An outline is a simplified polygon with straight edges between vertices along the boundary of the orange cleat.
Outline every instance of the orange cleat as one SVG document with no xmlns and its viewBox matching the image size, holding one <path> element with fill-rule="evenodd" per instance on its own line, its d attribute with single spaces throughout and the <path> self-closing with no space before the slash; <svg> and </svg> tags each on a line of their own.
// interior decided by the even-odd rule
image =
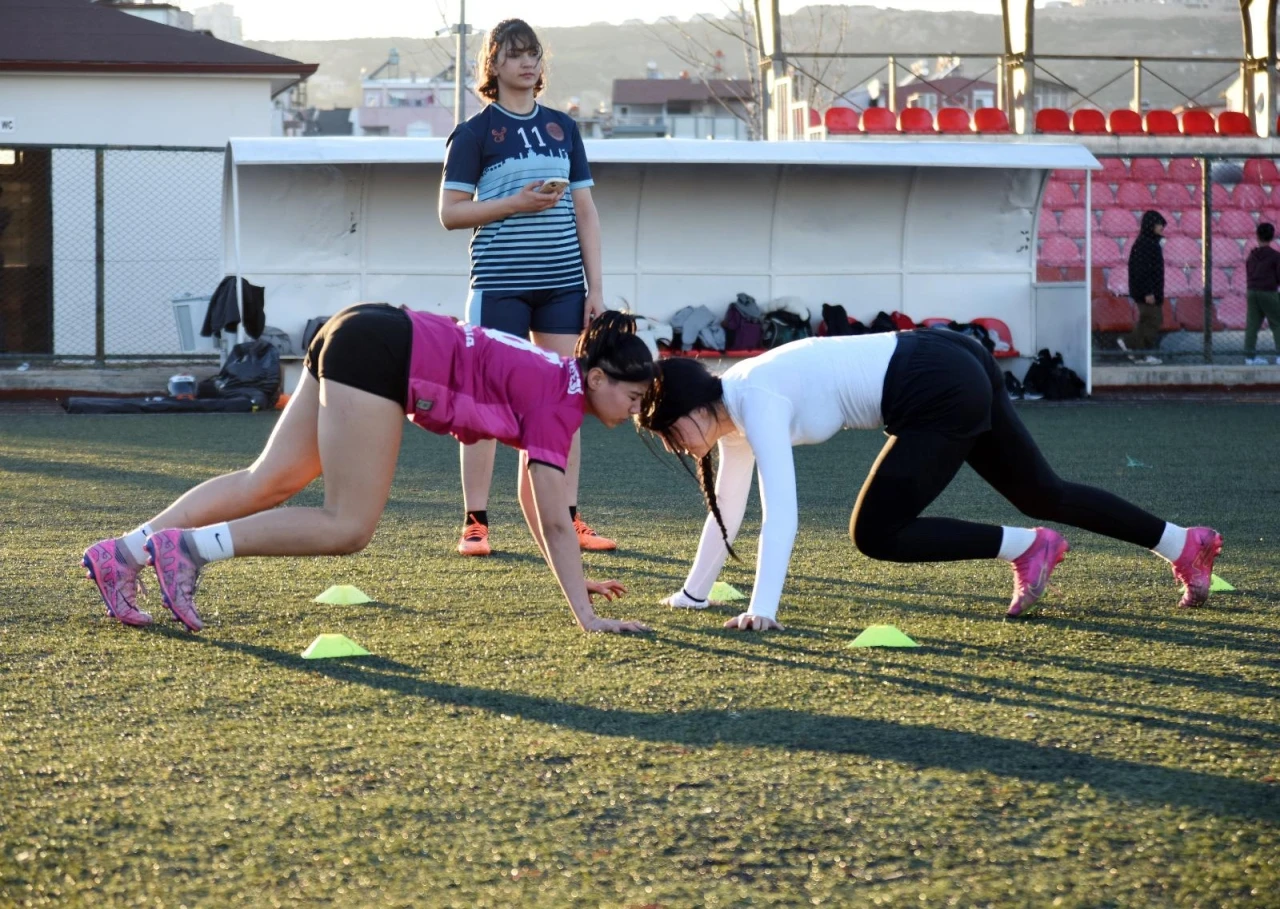
<svg viewBox="0 0 1280 909">
<path fill-rule="evenodd" d="M 488 526 L 472 519 L 465 527 L 456 549 L 462 556 L 489 556 L 492 551 L 488 539 Z"/>
<path fill-rule="evenodd" d="M 598 535 L 579 515 L 574 517 L 574 526 L 579 540 L 580 550 L 585 551 L 609 551 L 616 550 L 617 546 L 615 541 Z"/>
</svg>

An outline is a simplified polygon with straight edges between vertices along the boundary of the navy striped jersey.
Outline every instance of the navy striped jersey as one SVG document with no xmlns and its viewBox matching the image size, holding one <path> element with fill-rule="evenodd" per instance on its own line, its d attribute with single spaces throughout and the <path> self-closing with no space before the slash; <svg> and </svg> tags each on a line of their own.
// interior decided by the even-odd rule
<svg viewBox="0 0 1280 909">
<path fill-rule="evenodd" d="M 517 214 L 476 228 L 470 241 L 472 289 L 534 290 L 584 285 L 585 280 L 571 191 L 593 186 L 585 150 L 575 121 L 568 115 L 536 104 L 531 114 L 517 115 L 493 103 L 454 129 L 447 142 L 443 188 L 472 194 L 478 202 L 516 195 L 529 182 L 554 178 L 567 179 L 571 186 L 558 204 L 542 212 Z"/>
</svg>

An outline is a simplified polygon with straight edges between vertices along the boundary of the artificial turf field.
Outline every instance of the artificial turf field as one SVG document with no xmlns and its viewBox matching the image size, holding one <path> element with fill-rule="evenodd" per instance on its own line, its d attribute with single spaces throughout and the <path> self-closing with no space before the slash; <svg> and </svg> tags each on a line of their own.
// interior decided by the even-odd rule
<svg viewBox="0 0 1280 909">
<path fill-rule="evenodd" d="M 162 621 L 142 631 L 110 622 L 77 560 L 89 542 L 133 528 L 198 480 L 250 463 L 271 429 L 272 416 L 0 417 L 0 906 L 1070 906 L 1280 906 L 1280 620 L 1276 549 L 1280 534 L 1280 408 L 1255 404 L 1022 405 L 1022 415 L 1062 475 L 1109 488 L 1180 524 L 1212 523 L 1227 540 L 1216 572 L 1239 588 L 1196 612 L 1181 612 L 1167 564 L 1131 546 L 1076 530 L 1039 616 L 1005 622 L 1012 573 L 998 561 L 909 567 L 866 560 L 847 541 L 848 511 L 883 437 L 855 431 L 797 453 L 802 524 L 780 615 L 787 631 L 755 637 L 720 630 L 732 607 L 685 613 L 656 605 L 684 579 L 704 511 L 694 482 L 655 459 L 630 429 L 584 428 L 583 514 L 621 550 L 587 558 L 590 576 L 622 579 L 630 596 L 598 611 L 648 621 L 656 632 L 633 638 L 579 633 L 518 515 L 512 454 L 501 451 L 490 515 L 499 556 L 467 561 L 453 554 L 460 509 L 456 444 L 407 427 L 392 500 L 373 544 L 357 557 L 234 561 L 207 570 L 198 599 L 208 628 L 194 636 L 165 618 L 153 584 L 145 603 Z M 966 469 L 931 512 L 1027 524 Z M 346 633 L 375 656 L 341 661 L 304 661 L 298 654 L 320 632 Z M 849 649 L 863 627 L 892 623 L 921 643 L 919 650 Z M 749 592 L 759 511 L 753 500 L 741 540 L 746 563 L 729 566 L 723 578 Z M 311 598 L 334 583 L 356 584 L 377 601 L 363 606 L 317 606 Z M 300 501 L 319 503 L 318 483 Z"/>
</svg>

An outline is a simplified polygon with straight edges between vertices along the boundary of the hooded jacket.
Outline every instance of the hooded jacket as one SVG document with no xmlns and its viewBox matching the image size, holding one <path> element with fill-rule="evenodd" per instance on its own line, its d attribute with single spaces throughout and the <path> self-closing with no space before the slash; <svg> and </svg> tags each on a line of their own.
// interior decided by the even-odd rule
<svg viewBox="0 0 1280 909">
<path fill-rule="evenodd" d="M 1164 259 L 1159 235 L 1155 233 L 1155 228 L 1167 224 L 1165 219 L 1158 211 L 1148 210 L 1142 217 L 1140 233 L 1131 246 L 1128 264 L 1128 278 L 1129 294 L 1136 303 L 1144 305 L 1147 295 L 1154 296 L 1155 305 L 1162 305 L 1164 297 Z"/>
</svg>

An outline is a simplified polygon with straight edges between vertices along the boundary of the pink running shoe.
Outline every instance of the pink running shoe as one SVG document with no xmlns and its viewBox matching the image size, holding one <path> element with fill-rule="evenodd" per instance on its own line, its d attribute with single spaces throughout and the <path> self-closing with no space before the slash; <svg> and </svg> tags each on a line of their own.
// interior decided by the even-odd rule
<svg viewBox="0 0 1280 909">
<path fill-rule="evenodd" d="M 127 625 L 144 626 L 152 623 L 152 616 L 136 607 L 136 600 L 141 584 L 138 566 L 131 566 L 126 559 L 117 540 L 108 539 L 99 542 L 87 549 L 82 558 L 82 565 L 87 569 L 87 577 L 95 582 L 110 616 Z"/>
<path fill-rule="evenodd" d="M 1050 576 L 1054 569 L 1063 559 L 1070 548 L 1068 541 L 1055 531 L 1043 527 L 1035 529 L 1035 540 L 1028 550 L 1012 562 L 1015 578 L 1014 592 L 1007 614 L 1010 618 L 1029 614 L 1034 610 L 1039 599 L 1043 596 Z"/>
<path fill-rule="evenodd" d="M 148 564 L 154 565 L 164 605 L 169 608 L 175 617 L 194 633 L 203 629 L 203 624 L 195 609 L 194 596 L 198 582 L 200 570 L 187 546 L 180 529 L 169 529 L 156 532 L 149 537 L 144 545 L 149 554 Z"/>
<path fill-rule="evenodd" d="M 1223 540 L 1220 534 L 1208 527 L 1193 527 L 1188 529 L 1187 536 L 1181 555 L 1171 564 L 1174 577 L 1185 587 L 1179 606 L 1184 608 L 1201 607 L 1207 600 L 1212 580 L 1212 572 L 1214 561 L 1221 551 Z"/>
</svg>

